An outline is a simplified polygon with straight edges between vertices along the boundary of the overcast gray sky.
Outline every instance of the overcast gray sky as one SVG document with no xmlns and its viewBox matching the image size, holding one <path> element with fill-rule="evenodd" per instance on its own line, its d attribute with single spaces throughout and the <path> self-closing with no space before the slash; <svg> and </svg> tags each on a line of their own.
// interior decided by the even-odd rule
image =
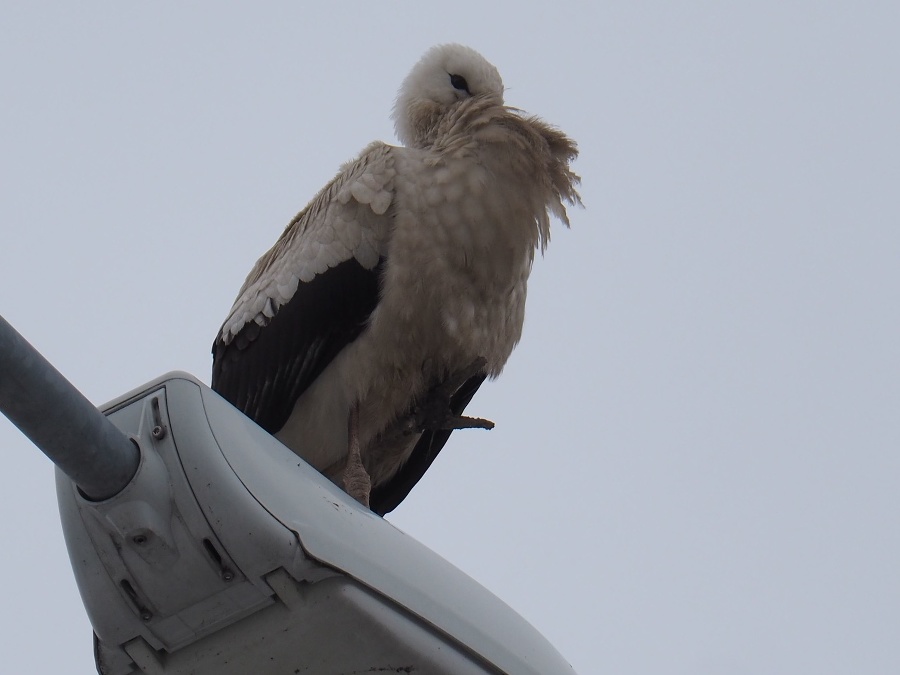
<svg viewBox="0 0 900 675">
<path fill-rule="evenodd" d="M 871 674 L 900 672 L 900 355 L 900 47 L 900 5 L 894 2 L 785 2 L 453 3 L 254 3 L 241 10 L 224 3 L 5 3 L 0 10 L 0 312 L 98 405 L 170 369 L 188 370 L 208 383 L 213 338 L 250 266 L 333 173 L 372 139 L 394 140 L 388 113 L 401 80 L 426 47 L 449 40 L 469 44 L 499 66 L 510 102 L 559 126 L 580 143 L 585 210 L 572 213 L 572 230 L 556 227 L 547 255 L 534 266 L 524 339 L 500 380 L 482 388 L 469 410 L 498 422 L 494 432 L 457 432 L 425 479 L 389 520 L 454 563 L 516 609 L 549 638 L 581 674 Z M 6 481 L 0 496 L 3 673 L 94 673 L 89 626 L 77 593 L 60 531 L 50 463 L 6 420 L 0 419 Z"/>
</svg>

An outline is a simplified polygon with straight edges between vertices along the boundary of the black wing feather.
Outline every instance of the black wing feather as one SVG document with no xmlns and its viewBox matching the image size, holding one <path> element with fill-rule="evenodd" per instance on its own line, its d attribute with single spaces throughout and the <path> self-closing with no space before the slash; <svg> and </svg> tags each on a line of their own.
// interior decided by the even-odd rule
<svg viewBox="0 0 900 675">
<path fill-rule="evenodd" d="M 297 400 L 341 350 L 359 336 L 379 300 L 382 260 L 374 269 L 367 269 L 352 257 L 307 282 L 301 282 L 291 299 L 279 309 L 264 328 L 251 321 L 226 345 L 220 333 L 213 346 L 212 388 L 271 434 L 277 433 L 287 421 Z"/>
</svg>

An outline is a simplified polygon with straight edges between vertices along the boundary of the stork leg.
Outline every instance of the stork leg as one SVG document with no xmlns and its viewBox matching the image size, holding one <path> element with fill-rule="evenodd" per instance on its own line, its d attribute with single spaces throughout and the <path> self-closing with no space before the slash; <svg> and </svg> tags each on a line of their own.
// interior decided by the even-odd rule
<svg viewBox="0 0 900 675">
<path fill-rule="evenodd" d="M 359 403 L 355 402 L 351 407 L 348 419 L 348 453 L 342 480 L 344 491 L 368 508 L 371 489 L 371 479 L 362 462 L 359 437 Z"/>
</svg>

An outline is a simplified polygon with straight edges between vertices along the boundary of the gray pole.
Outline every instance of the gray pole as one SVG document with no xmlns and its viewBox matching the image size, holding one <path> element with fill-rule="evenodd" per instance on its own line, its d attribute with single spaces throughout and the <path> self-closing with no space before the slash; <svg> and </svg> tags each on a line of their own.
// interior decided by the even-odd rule
<svg viewBox="0 0 900 675">
<path fill-rule="evenodd" d="M 136 472 L 139 462 L 139 449 L 101 413 L 0 315 L 0 410 L 79 487 L 86 496 L 98 501 L 114 496 L 127 485 Z"/>
</svg>

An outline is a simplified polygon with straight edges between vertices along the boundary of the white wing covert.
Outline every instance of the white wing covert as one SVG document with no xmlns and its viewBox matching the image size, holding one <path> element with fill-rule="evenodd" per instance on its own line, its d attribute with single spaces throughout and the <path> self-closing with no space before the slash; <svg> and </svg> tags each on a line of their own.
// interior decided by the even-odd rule
<svg viewBox="0 0 900 675">
<path fill-rule="evenodd" d="M 380 142 L 375 142 L 368 146 L 357 159 L 345 164 L 334 179 L 291 221 L 275 245 L 259 259 L 244 283 L 228 317 L 221 328 L 219 338 L 228 345 L 250 320 L 265 327 L 280 308 L 291 300 L 300 284 L 310 282 L 317 276 L 353 257 L 366 270 L 375 269 L 384 253 L 390 227 L 389 209 L 394 199 L 394 162 L 391 153 L 397 149 Z"/>
</svg>

